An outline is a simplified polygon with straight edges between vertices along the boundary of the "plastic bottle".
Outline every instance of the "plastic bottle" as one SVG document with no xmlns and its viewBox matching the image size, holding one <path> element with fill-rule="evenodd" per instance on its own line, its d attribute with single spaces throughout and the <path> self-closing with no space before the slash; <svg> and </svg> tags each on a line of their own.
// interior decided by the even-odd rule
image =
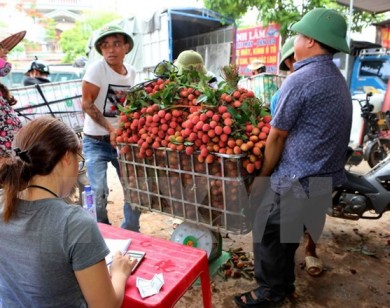
<svg viewBox="0 0 390 308">
<path fill-rule="evenodd" d="M 97 219 L 96 207 L 94 191 L 92 189 L 90 185 L 85 185 L 84 190 L 84 191 L 82 194 L 83 203 L 83 207 L 96 221 Z"/>
</svg>

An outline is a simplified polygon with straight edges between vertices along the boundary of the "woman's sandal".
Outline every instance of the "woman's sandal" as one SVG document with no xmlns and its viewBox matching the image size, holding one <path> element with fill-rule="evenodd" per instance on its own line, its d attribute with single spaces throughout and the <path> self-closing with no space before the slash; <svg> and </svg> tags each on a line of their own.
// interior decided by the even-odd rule
<svg viewBox="0 0 390 308">
<path fill-rule="evenodd" d="M 259 297 L 255 299 L 252 295 L 252 291 L 256 293 L 256 288 L 255 290 L 249 291 L 235 296 L 234 299 L 235 303 L 240 307 L 260 308 L 271 307 L 278 307 L 282 305 L 284 301 L 284 299 L 277 301 L 272 301 L 271 299 L 267 298 L 261 298 Z M 245 303 L 242 299 L 242 297 L 245 297 Z"/>
</svg>

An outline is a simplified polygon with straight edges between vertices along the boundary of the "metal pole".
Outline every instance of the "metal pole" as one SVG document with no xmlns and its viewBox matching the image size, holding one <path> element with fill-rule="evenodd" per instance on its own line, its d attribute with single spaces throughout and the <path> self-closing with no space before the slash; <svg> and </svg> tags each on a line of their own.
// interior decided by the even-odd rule
<svg viewBox="0 0 390 308">
<path fill-rule="evenodd" d="M 348 21 L 347 31 L 347 35 L 346 35 L 349 46 L 351 47 L 351 30 L 353 19 L 353 6 L 354 0 L 350 0 L 349 12 Z M 347 54 L 346 57 L 346 63 L 345 67 L 346 73 L 346 79 L 349 87 L 350 79 L 349 68 L 350 54 Z"/>
</svg>

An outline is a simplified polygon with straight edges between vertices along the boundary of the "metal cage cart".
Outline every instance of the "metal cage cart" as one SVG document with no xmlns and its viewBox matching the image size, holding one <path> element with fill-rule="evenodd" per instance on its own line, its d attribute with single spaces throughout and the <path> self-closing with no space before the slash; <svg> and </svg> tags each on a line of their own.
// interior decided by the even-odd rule
<svg viewBox="0 0 390 308">
<path fill-rule="evenodd" d="M 265 105 L 269 106 L 271 102 L 272 97 L 277 90 L 279 89 L 286 76 L 282 75 L 266 74 L 260 74 L 258 75 L 242 79 L 239 81 L 238 86 L 250 90 L 254 92 L 255 96 L 262 100 Z"/>
<path fill-rule="evenodd" d="M 206 249 L 209 259 L 213 259 L 213 252 L 217 258 L 221 253 L 221 243 L 220 232 L 224 231 L 237 234 L 244 234 L 250 232 L 252 228 L 252 219 L 248 188 L 253 178 L 242 166 L 243 155 L 214 154 L 219 158 L 213 163 L 199 162 L 196 154 L 190 155 L 166 148 L 154 149 L 152 157 L 140 158 L 139 153 L 139 146 L 135 144 L 120 144 L 119 149 L 121 153 L 119 158 L 121 169 L 126 201 L 138 208 L 178 218 L 184 221 L 173 233 L 171 240 L 196 247 Z M 129 147 L 124 152 L 123 147 Z"/>
<path fill-rule="evenodd" d="M 222 233 L 248 234 L 252 229 L 253 213 L 249 200 L 251 184 L 254 180 L 255 162 L 260 162 L 260 154 L 249 156 L 248 151 L 242 151 L 246 154 L 220 154 L 218 150 L 209 150 L 212 157 L 207 159 L 196 152 L 190 155 L 183 148 L 192 142 L 179 142 L 184 147 L 169 147 L 175 144 L 176 135 L 180 130 L 175 131 L 176 123 L 171 128 L 169 144 L 162 145 L 159 143 L 146 145 L 138 139 L 138 134 L 147 135 L 150 127 L 145 128 L 145 133 L 140 133 L 145 123 L 135 125 L 132 121 L 138 118 L 133 110 L 138 110 L 156 124 L 161 120 L 159 115 L 155 118 L 152 114 L 158 109 L 184 108 L 188 109 L 180 120 L 171 121 L 180 123 L 189 119 L 191 114 L 201 113 L 200 108 L 206 114 L 217 106 L 200 105 L 180 92 L 175 82 L 171 83 L 162 72 L 177 73 L 165 63 L 159 63 L 164 65 L 155 71 L 159 78 L 137 86 L 130 89 L 127 102 L 129 109 L 124 108 L 120 123 L 124 127 L 122 132 L 124 143 L 119 144 L 119 158 L 125 201 L 135 207 L 145 210 L 159 213 L 177 218 L 183 221 L 173 232 L 170 240 L 206 250 L 210 263 L 225 258 L 222 251 Z M 260 120 L 260 110 L 264 104 L 258 99 L 246 95 L 249 91 L 240 88 L 239 95 L 246 105 L 240 110 L 236 109 L 238 119 L 242 115 L 242 123 L 256 114 L 256 120 Z M 196 81 L 180 81 L 188 87 L 196 88 Z M 264 142 L 267 133 L 263 132 L 262 138 L 256 137 L 258 142 Z M 152 95 L 153 89 L 162 96 L 157 98 Z M 215 99 L 224 100 L 212 91 L 208 95 L 216 95 Z M 201 86 L 194 97 L 201 97 Z M 258 153 L 265 144 L 261 143 L 258 147 Z M 156 89 L 168 89 L 168 92 L 160 92 Z M 157 100 L 163 101 L 162 107 L 158 106 Z M 165 95 L 170 96 L 165 101 Z M 205 146 L 206 141 L 200 141 Z M 156 138 L 154 134 L 150 139 Z M 196 150 L 201 146 L 195 146 Z M 171 120 L 165 119 L 166 123 Z M 200 99 L 205 99 L 206 95 Z"/>
<path fill-rule="evenodd" d="M 59 119 L 74 130 L 80 138 L 84 123 L 84 115 L 81 104 L 81 80 L 71 80 L 71 81 L 51 83 L 40 84 L 12 89 L 11 92 L 17 101 L 17 105 L 14 109 L 23 124 L 42 116 L 51 116 Z M 79 203 L 81 204 L 81 193 L 84 189 L 84 186 L 87 182 L 85 168 L 79 173 L 77 185 L 79 193 Z"/>
</svg>

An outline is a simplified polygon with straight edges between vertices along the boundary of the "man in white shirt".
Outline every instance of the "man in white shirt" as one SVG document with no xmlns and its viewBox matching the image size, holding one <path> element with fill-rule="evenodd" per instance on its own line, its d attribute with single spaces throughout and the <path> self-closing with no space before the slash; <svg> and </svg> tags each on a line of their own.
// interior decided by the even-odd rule
<svg viewBox="0 0 390 308">
<path fill-rule="evenodd" d="M 124 63 L 125 55 L 132 50 L 134 43 L 130 35 L 117 26 L 108 26 L 102 29 L 95 43 L 95 49 L 104 57 L 89 65 L 83 78 L 82 89 L 82 107 L 85 113 L 83 151 L 86 159 L 87 173 L 90 183 L 96 197 L 97 218 L 99 222 L 109 223 L 106 207 L 109 190 L 107 184 L 107 165 L 109 161 L 116 168 L 119 178 L 121 179 L 115 139 L 119 112 L 117 108 L 118 104 L 122 104 L 126 101 L 127 91 L 134 84 L 135 70 L 132 66 Z M 124 220 L 121 227 L 139 232 L 139 210 L 131 208 L 130 204 L 124 203 Z"/>
</svg>

